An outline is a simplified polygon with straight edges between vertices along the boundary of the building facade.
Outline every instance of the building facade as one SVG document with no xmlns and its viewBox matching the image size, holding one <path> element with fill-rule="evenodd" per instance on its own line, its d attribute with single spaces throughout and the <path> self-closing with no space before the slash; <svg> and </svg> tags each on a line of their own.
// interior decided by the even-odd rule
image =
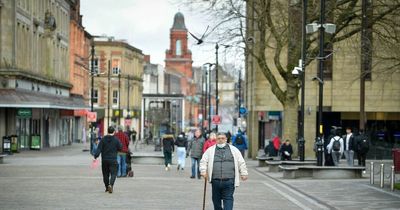
<svg viewBox="0 0 400 210">
<path fill-rule="evenodd" d="M 69 59 L 70 41 L 70 9 L 72 2 L 64 0 L 54 0 L 50 1 L 42 0 L 37 1 L 21 0 L 7 0 L 0 3 L 0 77 L 1 81 L 0 92 L 0 136 L 14 136 L 13 150 L 38 149 L 45 147 L 53 147 L 73 143 L 73 118 L 67 113 L 73 110 L 86 108 L 84 100 L 71 94 L 72 85 L 70 81 L 70 64 Z"/>
<path fill-rule="evenodd" d="M 89 51 L 91 42 L 91 38 L 90 33 L 86 32 L 82 24 L 82 16 L 80 13 L 80 0 L 70 0 L 70 42 L 69 61 L 70 73 L 69 78 L 72 85 L 72 89 L 70 91 L 71 95 L 83 101 L 85 105 L 89 106 L 89 78 L 90 74 L 89 65 L 89 58 L 90 54 Z M 70 111 L 69 114 L 74 121 L 73 130 L 74 128 L 73 137 L 74 140 L 81 140 L 85 134 L 83 131 L 83 129 L 87 130 L 88 126 L 86 115 L 86 109 L 82 110 L 77 110 L 73 112 Z"/>
<path fill-rule="evenodd" d="M 93 95 L 94 109 L 97 113 L 97 126 L 102 137 L 108 126 L 115 125 L 121 125 L 139 131 L 140 126 L 141 106 L 143 87 L 143 80 L 144 58 L 142 51 L 130 45 L 122 40 L 115 40 L 111 37 L 100 37 L 94 39 L 95 54 L 93 79 L 94 79 Z"/>
</svg>

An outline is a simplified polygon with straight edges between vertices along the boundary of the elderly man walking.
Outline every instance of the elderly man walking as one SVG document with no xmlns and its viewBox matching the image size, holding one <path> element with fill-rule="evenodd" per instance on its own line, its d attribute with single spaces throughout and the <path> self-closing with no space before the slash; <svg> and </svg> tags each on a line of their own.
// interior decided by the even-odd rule
<svg viewBox="0 0 400 210">
<path fill-rule="evenodd" d="M 240 151 L 235 147 L 227 143 L 227 138 L 225 133 L 218 133 L 217 138 L 217 144 L 211 147 L 204 153 L 200 162 L 200 174 L 212 184 L 212 198 L 215 210 L 232 210 L 234 201 L 233 196 L 235 188 L 239 186 L 240 178 L 244 181 L 247 180 L 248 174 L 246 164 Z"/>
</svg>

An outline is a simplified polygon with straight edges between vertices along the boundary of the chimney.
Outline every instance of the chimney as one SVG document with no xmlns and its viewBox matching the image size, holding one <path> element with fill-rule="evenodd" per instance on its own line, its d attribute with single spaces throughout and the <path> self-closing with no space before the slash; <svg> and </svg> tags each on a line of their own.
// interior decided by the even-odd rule
<svg viewBox="0 0 400 210">
<path fill-rule="evenodd" d="M 144 60 L 146 63 L 150 63 L 150 55 L 144 55 Z"/>
</svg>

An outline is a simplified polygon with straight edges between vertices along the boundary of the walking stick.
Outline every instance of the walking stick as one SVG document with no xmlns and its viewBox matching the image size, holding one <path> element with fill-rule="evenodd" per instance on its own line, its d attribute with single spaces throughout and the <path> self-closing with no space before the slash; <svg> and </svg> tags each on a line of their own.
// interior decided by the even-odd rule
<svg viewBox="0 0 400 210">
<path fill-rule="evenodd" d="M 204 180 L 204 185 L 203 200 L 203 210 L 205 210 L 205 205 L 206 191 L 207 182 L 207 178 L 205 175 Z"/>
</svg>

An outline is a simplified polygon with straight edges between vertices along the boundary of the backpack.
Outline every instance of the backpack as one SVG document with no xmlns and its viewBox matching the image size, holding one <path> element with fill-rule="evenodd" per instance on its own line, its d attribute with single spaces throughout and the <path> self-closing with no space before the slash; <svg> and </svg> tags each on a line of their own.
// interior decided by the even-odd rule
<svg viewBox="0 0 400 210">
<path fill-rule="evenodd" d="M 239 135 L 236 137 L 235 144 L 240 145 L 244 144 L 244 140 L 242 135 Z"/>
<path fill-rule="evenodd" d="M 333 151 L 340 151 L 341 146 L 340 143 L 339 139 L 334 138 L 333 146 L 332 147 Z"/>
</svg>

